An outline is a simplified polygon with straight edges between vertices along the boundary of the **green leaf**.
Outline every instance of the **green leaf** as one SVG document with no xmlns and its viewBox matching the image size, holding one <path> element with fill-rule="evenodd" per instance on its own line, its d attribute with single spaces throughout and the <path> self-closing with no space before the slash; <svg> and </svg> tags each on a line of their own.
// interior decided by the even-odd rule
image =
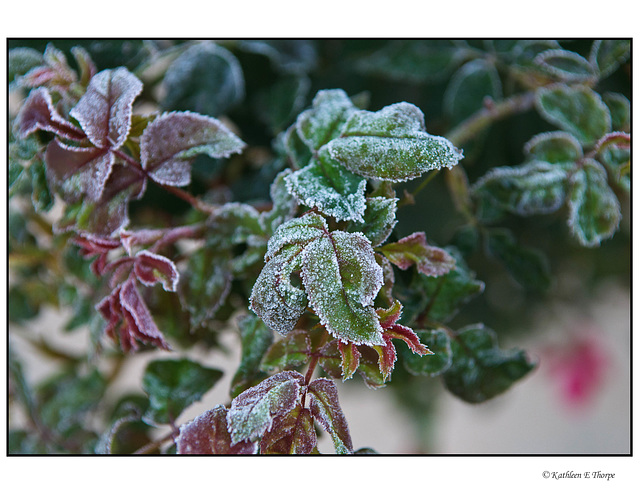
<svg viewBox="0 0 640 495">
<path fill-rule="evenodd" d="M 347 230 L 350 232 L 362 232 L 371 242 L 372 246 L 379 246 L 388 238 L 396 224 L 397 199 L 395 197 L 391 198 L 381 197 L 366 198 L 366 208 L 363 217 L 363 221 L 355 221 L 350 224 Z"/>
<path fill-rule="evenodd" d="M 536 106 L 541 116 L 549 122 L 572 134 L 583 144 L 592 144 L 605 134 L 611 130 L 611 114 L 599 94 L 586 86 L 568 86 L 564 83 L 540 88 L 536 94 Z"/>
<path fill-rule="evenodd" d="M 295 170 L 303 168 L 308 165 L 312 157 L 312 153 L 311 151 L 298 134 L 296 125 L 294 124 L 278 136 L 275 144 L 280 153 L 286 156 L 289 166 Z"/>
<path fill-rule="evenodd" d="M 144 418 L 147 422 L 164 424 L 175 421 L 185 408 L 197 401 L 221 378 L 223 373 L 219 370 L 205 367 L 188 359 L 184 358 L 175 360 L 156 360 L 149 363 L 146 368 L 142 380 L 142 386 L 150 400 L 150 406 Z"/>
<path fill-rule="evenodd" d="M 564 131 L 556 131 L 554 132 L 547 132 L 536 135 L 527 142 L 524 147 L 525 154 L 535 161 L 545 162 L 554 164 L 573 163 L 582 158 L 583 154 L 582 146 L 574 136 Z"/>
<path fill-rule="evenodd" d="M 417 232 L 394 243 L 386 244 L 378 249 L 388 258 L 387 259 L 400 268 L 404 270 L 408 269 L 411 265 L 416 265 L 417 270 L 427 276 L 436 277 L 444 275 L 450 271 L 455 265 L 455 259 L 444 250 L 440 248 L 428 245 L 426 242 L 426 236 L 424 232 Z"/>
<path fill-rule="evenodd" d="M 353 453 L 353 447 L 346 419 L 339 403 L 337 389 L 335 385 L 332 381 L 325 378 L 318 378 L 309 384 L 308 388 L 308 392 L 310 399 L 310 408 L 314 417 L 327 432 L 331 435 L 334 445 L 337 454 L 348 454 Z"/>
<path fill-rule="evenodd" d="M 583 167 L 575 172 L 570 181 L 568 197 L 569 211 L 569 218 L 568 223 L 571 231 L 576 239 L 583 245 L 589 247 L 599 246 L 602 240 L 612 237 L 619 225 L 621 218 L 620 204 L 615 194 L 608 185 L 606 171 L 601 164 L 592 159 L 584 160 Z"/>
<path fill-rule="evenodd" d="M 273 342 L 273 335 L 272 331 L 268 329 L 260 319 L 254 315 L 248 314 L 238 320 L 238 324 L 240 331 L 242 348 L 241 361 L 237 370 L 231 382 L 231 396 L 235 397 L 245 390 L 266 377 L 259 369 L 260 364 L 265 354 Z"/>
<path fill-rule="evenodd" d="M 431 135 L 426 132 L 423 113 L 415 106 L 405 102 L 388 106 L 377 112 L 359 110 L 353 113 L 346 123 L 340 135 L 325 145 L 330 156 L 339 162 L 352 172 L 367 178 L 386 180 L 393 182 L 405 181 L 419 176 L 427 171 L 444 167 L 451 168 L 463 157 L 461 152 L 457 149 L 445 138 Z"/>
<path fill-rule="evenodd" d="M 530 361 L 523 351 L 517 349 L 506 351 L 498 347 L 495 333 L 482 325 L 475 325 L 458 330 L 455 338 L 451 340 L 453 359 L 451 366 L 443 375 L 444 383 L 449 391 L 466 402 L 479 403 L 488 400 L 505 391 L 535 368 L 535 364 Z"/>
<path fill-rule="evenodd" d="M 365 208 L 365 196 L 366 180 L 348 171 L 339 163 L 332 159 L 325 153 L 321 153 L 317 158 L 312 160 L 308 166 L 289 175 L 285 179 L 289 192 L 301 203 L 311 208 L 316 208 L 321 212 L 334 217 L 339 220 L 349 220 L 362 221 Z"/>
<path fill-rule="evenodd" d="M 253 441 L 257 440 L 266 432 L 271 430 L 274 420 L 283 416 L 295 408 L 299 401 L 304 383 L 304 376 L 295 371 L 286 371 L 268 378 L 257 385 L 243 392 L 233 400 L 227 415 L 227 422 L 233 445 L 246 440 Z"/>
<path fill-rule="evenodd" d="M 309 362 L 311 355 L 311 343 L 306 330 L 294 330 L 272 345 L 268 349 L 264 355 L 260 369 L 268 373 L 295 368 Z"/>
<path fill-rule="evenodd" d="M 603 100 L 609 109 L 612 119 L 612 129 L 615 131 L 629 131 L 631 120 L 631 103 L 623 94 L 609 92 L 602 95 Z"/>
<path fill-rule="evenodd" d="M 393 80 L 412 83 L 433 82 L 444 80 L 467 55 L 466 50 L 457 46 L 451 40 L 397 40 L 386 44 L 379 50 L 366 57 L 359 60 L 356 67 L 362 72 L 386 77 Z"/>
<path fill-rule="evenodd" d="M 295 454 L 304 455 L 312 453 L 317 444 L 317 437 L 315 429 L 313 417 L 310 410 L 305 408 L 299 404 L 285 415 L 274 420 L 272 427 L 269 431 L 265 433 L 260 443 L 260 454 Z"/>
<path fill-rule="evenodd" d="M 473 194 L 494 204 L 504 210 L 517 215 L 526 216 L 552 213 L 561 207 L 565 198 L 565 184 L 567 177 L 567 172 L 562 166 L 539 161 L 532 161 L 518 167 L 498 167 L 491 170 L 476 183 L 473 188 Z"/>
<path fill-rule="evenodd" d="M 333 335 L 344 341 L 349 341 L 357 344 L 382 345 L 382 329 L 372 305 L 374 299 L 383 283 L 382 270 L 375 260 L 374 254 L 368 239 L 361 234 L 337 231 L 317 239 L 306 248 L 303 254 L 302 280 L 309 298 L 310 304 L 327 330 Z"/>
<path fill-rule="evenodd" d="M 546 291 L 551 283 L 551 276 L 547 258 L 538 250 L 524 247 L 518 244 L 511 232 L 505 229 L 492 229 L 487 232 L 486 245 L 488 253 L 501 262 L 514 279 L 526 289 Z"/>
<path fill-rule="evenodd" d="M 36 160 L 30 165 L 29 170 L 32 181 L 32 202 L 36 211 L 41 212 L 49 211 L 53 207 L 54 199 L 53 194 L 50 192 L 46 176 L 46 171 L 44 163 L 40 160 Z"/>
<path fill-rule="evenodd" d="M 585 58 L 574 52 L 562 49 L 551 49 L 539 53 L 533 60 L 534 65 L 538 66 L 546 73 L 552 76 L 557 80 L 569 82 L 587 81 L 595 78 L 596 74 L 594 66 Z"/>
<path fill-rule="evenodd" d="M 266 123 L 275 134 L 283 130 L 289 125 L 304 106 L 306 102 L 306 96 L 310 87 L 310 81 L 307 77 L 289 76 L 278 80 L 272 85 L 259 92 L 256 98 L 256 110 L 262 121 Z"/>
<path fill-rule="evenodd" d="M 411 352 L 409 348 L 401 347 L 400 352 L 405 369 L 414 375 L 438 376 L 443 373 L 451 366 L 452 358 L 451 344 L 448 334 L 443 329 L 437 329 L 433 330 L 415 330 L 421 342 L 431 350 L 433 354 L 421 355 Z"/>
<path fill-rule="evenodd" d="M 52 378 L 39 388 L 36 401 L 40 404 L 40 418 L 48 427 L 62 435 L 78 428 L 87 429 L 85 422 L 87 414 L 91 411 L 97 409 L 104 396 L 107 383 L 97 369 L 85 374 L 78 374 L 76 370 L 70 370 Z"/>
<path fill-rule="evenodd" d="M 467 63 L 457 70 L 449 82 L 443 98 L 444 112 L 449 118 L 452 125 L 456 125 L 482 108 L 486 98 L 496 101 L 502 99 L 502 87 L 500 78 L 494 64 L 484 59 L 477 59 Z"/>
<path fill-rule="evenodd" d="M 447 250 L 456 260 L 455 268 L 445 275 L 436 278 L 417 273 L 410 287 L 404 289 L 403 297 L 398 296 L 403 302 L 406 321 L 410 322 L 414 318 L 426 311 L 429 319 L 441 322 L 447 322 L 454 317 L 460 306 L 477 296 L 484 291 L 485 284 L 475 278 L 475 274 L 470 271 L 460 253 L 450 245 Z"/>
<path fill-rule="evenodd" d="M 244 78 L 240 64 L 232 53 L 210 41 L 196 43 L 175 59 L 166 72 L 163 83 L 166 92 L 161 106 L 167 110 L 188 110 L 214 117 L 221 115 L 243 100 L 245 92 Z"/>
<path fill-rule="evenodd" d="M 312 150 L 316 151 L 326 143 L 339 136 L 346 121 L 357 109 L 344 91 L 340 89 L 319 91 L 314 98 L 311 109 L 307 110 L 300 114 L 296 122 L 297 133 L 305 144 Z"/>
<path fill-rule="evenodd" d="M 381 328 L 372 306 L 373 301 L 382 284 L 382 270 L 376 262 L 370 242 L 360 233 L 330 232 L 324 219 L 314 212 L 281 225 L 269 242 L 265 265 L 253 288 L 251 298 L 251 309 L 263 319 L 269 328 L 284 335 L 292 330 L 309 303 L 329 332 L 341 339 L 359 343 L 382 344 Z M 304 290 L 297 287 L 296 280 L 292 278 L 298 271 L 301 275 Z"/>
<path fill-rule="evenodd" d="M 601 78 L 606 77 L 614 72 L 620 65 L 626 61 L 630 54 L 631 48 L 631 40 L 627 39 L 620 39 L 616 40 L 597 40 L 593 43 L 590 54 L 589 59 L 592 64 L 598 68 Z"/>
<path fill-rule="evenodd" d="M 610 174 L 611 178 L 615 180 L 624 190 L 630 191 L 631 185 L 630 175 L 631 145 L 631 139 L 629 134 L 623 133 L 612 133 L 602 138 L 596 147 L 598 160 L 606 167 Z"/>
</svg>

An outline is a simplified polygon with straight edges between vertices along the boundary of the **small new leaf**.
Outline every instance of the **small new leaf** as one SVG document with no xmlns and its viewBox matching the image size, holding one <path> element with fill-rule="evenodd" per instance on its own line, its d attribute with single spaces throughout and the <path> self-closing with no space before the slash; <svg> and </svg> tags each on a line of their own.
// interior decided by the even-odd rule
<svg viewBox="0 0 640 495">
<path fill-rule="evenodd" d="M 431 135 L 426 132 L 423 113 L 414 105 L 403 102 L 388 106 L 377 112 L 359 110 L 353 113 L 344 126 L 340 136 L 330 141 L 325 146 L 330 156 L 339 162 L 352 172 L 366 178 L 386 180 L 393 182 L 405 181 L 419 176 L 428 171 L 444 167 L 451 168 L 463 157 L 461 151 L 457 149 L 445 138 Z"/>
<path fill-rule="evenodd" d="M 427 276 L 438 277 L 446 274 L 455 267 L 455 259 L 443 249 L 437 247 L 431 246 L 426 243 L 426 236 L 424 232 L 417 232 L 406 237 L 395 243 L 386 244 L 378 249 L 387 257 L 387 259 L 403 270 L 408 269 L 411 265 L 416 265 L 417 270 Z"/>
</svg>

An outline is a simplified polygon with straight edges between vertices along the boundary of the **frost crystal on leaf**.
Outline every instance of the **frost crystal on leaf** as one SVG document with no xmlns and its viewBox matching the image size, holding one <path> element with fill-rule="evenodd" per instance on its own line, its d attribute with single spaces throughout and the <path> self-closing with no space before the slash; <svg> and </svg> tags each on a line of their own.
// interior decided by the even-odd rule
<svg viewBox="0 0 640 495">
<path fill-rule="evenodd" d="M 145 285 L 151 286 L 161 282 L 165 291 L 176 292 L 179 277 L 179 273 L 174 263 L 166 257 L 144 250 L 137 253 L 134 262 L 134 271 L 137 278 Z"/>
<path fill-rule="evenodd" d="M 183 186 L 190 183 L 190 163 L 198 154 L 205 154 L 213 158 L 225 158 L 242 150 L 245 144 L 218 120 L 213 118 L 189 112 L 171 112 L 162 115 L 146 127 L 141 137 L 141 160 L 144 169 L 148 170 L 151 178 L 158 183 L 176 186 Z"/>
<path fill-rule="evenodd" d="M 190 422 L 181 426 L 179 435 L 176 440 L 177 454 L 192 454 L 196 455 L 209 454 L 257 454 L 258 444 L 254 442 L 244 441 L 231 445 L 231 437 L 227 429 L 227 410 L 223 405 L 219 405 L 214 408 L 200 415 Z"/>
<path fill-rule="evenodd" d="M 257 385 L 243 392 L 234 399 L 227 414 L 227 421 L 233 445 L 246 440 L 253 441 L 257 440 L 267 431 L 271 430 L 274 419 L 283 416 L 293 409 L 299 401 L 304 385 L 304 376 L 295 371 L 285 371 L 269 377 Z"/>
<path fill-rule="evenodd" d="M 451 168 L 463 157 L 462 153 L 445 138 L 428 134 L 425 129 L 424 116 L 418 108 L 405 102 L 388 106 L 377 112 L 359 111 L 354 112 L 346 123 L 340 135 L 325 145 L 329 155 L 354 173 L 367 178 L 386 180 L 394 182 L 405 181 L 419 176 L 427 171 L 444 167 Z"/>
<path fill-rule="evenodd" d="M 347 422 L 339 403 L 337 390 L 335 385 L 332 381 L 325 378 L 318 378 L 309 384 L 308 391 L 310 398 L 310 405 L 311 411 L 314 417 L 323 428 L 326 431 L 331 435 L 337 454 L 349 454 L 353 452 L 353 447 Z"/>
<path fill-rule="evenodd" d="M 139 79 L 125 68 L 121 67 L 113 70 L 105 70 L 95 75 L 91 80 L 86 92 L 75 107 L 70 111 L 70 115 L 78 121 L 92 144 L 99 148 L 119 149 L 124 143 L 130 130 L 133 100 L 142 92 L 143 86 Z"/>
<path fill-rule="evenodd" d="M 16 118 L 18 134 L 23 139 L 37 130 L 42 130 L 55 133 L 61 137 L 74 140 L 81 140 L 85 138 L 84 133 L 61 116 L 54 107 L 50 93 L 46 88 L 39 88 L 31 92 L 23 104 Z"/>
<path fill-rule="evenodd" d="M 393 263 L 400 268 L 404 270 L 408 269 L 411 265 L 415 264 L 418 271 L 428 276 L 438 277 L 446 274 L 455 267 L 455 259 L 443 249 L 437 247 L 431 246 L 426 243 L 426 236 L 424 232 L 417 232 L 406 237 L 395 243 L 388 244 L 378 249 Z"/>
</svg>

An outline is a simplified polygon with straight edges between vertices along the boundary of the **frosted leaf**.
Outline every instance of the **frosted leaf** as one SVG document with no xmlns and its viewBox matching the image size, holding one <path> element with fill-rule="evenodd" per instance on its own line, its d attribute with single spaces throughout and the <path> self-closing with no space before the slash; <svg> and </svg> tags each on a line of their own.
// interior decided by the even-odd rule
<svg viewBox="0 0 640 495">
<path fill-rule="evenodd" d="M 289 175 L 285 179 L 289 192 L 301 203 L 311 208 L 315 207 L 321 212 L 334 217 L 339 220 L 348 220 L 363 221 L 363 214 L 365 210 L 365 196 L 366 180 L 351 173 L 338 163 L 327 156 L 321 155 L 318 159 L 313 159 L 308 166 Z"/>
<path fill-rule="evenodd" d="M 337 388 L 333 382 L 325 378 L 318 378 L 309 384 L 308 391 L 310 399 L 310 408 L 314 417 L 323 428 L 327 432 L 331 435 L 335 449 L 337 454 L 348 454 L 353 453 L 353 447 L 347 422 L 339 403 Z"/>
<path fill-rule="evenodd" d="M 363 216 L 363 220 L 354 222 L 347 228 L 351 232 L 360 231 L 369 239 L 374 247 L 383 243 L 391 233 L 396 224 L 397 198 L 374 197 L 366 198 L 366 208 Z"/>
<path fill-rule="evenodd" d="M 339 136 L 343 126 L 349 116 L 357 109 L 344 91 L 340 89 L 319 91 L 314 98 L 312 108 L 301 113 L 297 119 L 296 126 L 298 134 L 305 144 L 312 150 L 316 150 L 334 138 Z"/>
<path fill-rule="evenodd" d="M 198 154 L 205 154 L 213 158 L 225 158 L 242 150 L 246 145 L 217 119 L 189 112 L 172 112 L 164 114 L 155 120 L 146 127 L 141 137 L 141 161 L 144 168 L 149 171 L 150 178 L 159 183 L 176 186 L 183 186 L 190 183 L 190 163 Z"/>
<path fill-rule="evenodd" d="M 285 415 L 277 418 L 273 422 L 272 428 L 265 433 L 260 443 L 260 454 L 310 454 L 317 445 L 317 437 L 314 425 L 313 417 L 311 411 L 298 404 L 295 408 Z"/>
<path fill-rule="evenodd" d="M 165 291 L 175 292 L 179 279 L 179 273 L 174 263 L 168 258 L 146 250 L 142 250 L 136 254 L 134 264 L 134 272 L 137 278 L 145 285 L 152 286 L 157 283 L 161 283 Z"/>
<path fill-rule="evenodd" d="M 56 138 L 48 144 L 45 154 L 45 160 L 50 179 L 59 186 L 72 176 L 77 174 L 77 180 L 78 192 L 85 193 L 90 200 L 95 201 L 99 200 L 103 193 L 106 184 L 116 159 L 113 154 L 98 148 L 82 148 L 70 146 L 62 143 Z"/>
<path fill-rule="evenodd" d="M 582 168 L 576 171 L 571 178 L 568 195 L 569 213 L 568 224 L 573 234 L 582 245 L 589 247 L 599 246 L 602 240 L 612 237 L 619 225 L 621 218 L 620 204 L 615 194 L 608 184 L 606 171 L 602 165 L 593 159 L 586 159 Z"/>
<path fill-rule="evenodd" d="M 551 49 L 539 53 L 533 60 L 534 65 L 539 66 L 543 71 L 560 80 L 569 82 L 586 81 L 596 78 L 595 67 L 590 62 L 580 55 L 571 51 L 560 49 Z"/>
<path fill-rule="evenodd" d="M 143 86 L 139 79 L 123 67 L 101 71 L 92 78 L 86 92 L 81 98 L 76 106 L 70 111 L 70 115 L 78 121 L 92 144 L 99 148 L 105 148 L 118 149 L 123 145 L 127 137 L 131 125 L 132 107 L 134 100 L 142 91 Z"/>
<path fill-rule="evenodd" d="M 107 322 L 105 333 L 114 340 L 119 342 L 123 351 L 128 352 L 139 349 L 138 342 L 148 343 L 164 349 L 170 349 L 162 334 L 157 327 L 146 305 L 140 295 L 133 280 L 129 279 L 114 289 L 111 294 L 103 299 L 96 308 Z"/>
<path fill-rule="evenodd" d="M 89 53 L 82 46 L 76 46 L 71 48 L 71 52 L 75 59 L 79 69 L 79 75 L 78 82 L 84 86 L 88 86 L 92 78 L 96 75 L 97 71 L 96 67 Z"/>
<path fill-rule="evenodd" d="M 291 284 L 291 274 L 299 269 L 301 247 L 294 245 L 285 249 L 266 263 L 253 287 L 250 299 L 250 308 L 259 316 L 270 329 L 284 335 L 290 332 L 304 312 L 308 304 L 307 297 L 304 291 Z"/>
<path fill-rule="evenodd" d="M 549 122 L 572 134 L 583 144 L 592 144 L 605 134 L 611 130 L 611 116 L 608 108 L 598 93 L 586 86 L 579 85 L 573 86 L 568 86 L 563 83 L 539 88 L 536 94 L 536 107 L 541 116 Z"/>
<path fill-rule="evenodd" d="M 631 138 L 629 134 L 621 132 L 615 132 L 604 136 L 596 145 L 597 159 L 608 169 L 611 178 L 615 180 L 625 191 L 629 192 L 631 185 L 630 173 L 631 165 Z"/>
<path fill-rule="evenodd" d="M 602 95 L 603 100 L 609 109 L 612 119 L 612 130 L 617 131 L 630 131 L 631 111 L 631 105 L 629 99 L 620 93 L 607 92 Z"/>
<path fill-rule="evenodd" d="M 535 136 L 526 143 L 524 147 L 524 152 L 537 160 L 550 163 L 559 163 L 568 162 L 572 163 L 583 157 L 583 150 L 579 141 L 572 135 L 563 131 L 541 133 Z"/>
<path fill-rule="evenodd" d="M 505 210 L 518 215 L 525 216 L 551 213 L 557 210 L 563 205 L 565 197 L 565 185 L 567 178 L 567 171 L 561 166 L 539 161 L 534 161 L 518 167 L 498 167 L 493 169 L 476 183 L 473 188 L 473 193 L 479 196 L 484 196 Z"/>
<path fill-rule="evenodd" d="M 251 314 L 246 314 L 238 318 L 238 328 L 240 332 L 242 350 L 240 363 L 231 381 L 230 392 L 231 398 L 235 397 L 254 384 L 263 376 L 260 370 L 260 364 L 265 354 L 273 342 L 274 338 L 273 332 L 267 327 L 262 320 L 255 315 Z"/>
<path fill-rule="evenodd" d="M 424 232 L 417 232 L 406 237 L 395 243 L 391 243 L 381 247 L 380 250 L 393 264 L 404 270 L 415 264 L 418 271 L 428 276 L 438 277 L 446 274 L 455 267 L 455 259 L 443 249 L 437 247 L 431 246 L 426 243 L 426 237 Z"/>
<path fill-rule="evenodd" d="M 631 39 L 610 39 L 608 40 L 597 40 L 592 44 L 589 60 L 591 64 L 597 67 L 601 78 L 606 77 L 614 72 L 620 65 L 628 59 L 631 51 Z"/>
<path fill-rule="evenodd" d="M 231 446 L 231 437 L 227 429 L 227 410 L 223 405 L 219 405 L 214 408 L 200 415 L 190 422 L 182 425 L 176 442 L 178 454 L 192 454 L 196 455 L 213 454 L 257 454 L 258 444 L 254 442 L 243 441 Z"/>
<path fill-rule="evenodd" d="M 54 107 L 50 93 L 46 88 L 39 88 L 30 92 L 28 96 L 22 105 L 16 118 L 17 132 L 18 136 L 23 139 L 37 130 L 41 130 L 54 133 L 63 138 L 80 141 L 86 137 L 82 130 L 76 127 L 60 115 Z"/>
<path fill-rule="evenodd" d="M 444 167 L 451 168 L 463 157 L 461 152 L 443 137 L 429 135 L 425 130 L 424 116 L 418 108 L 408 103 L 404 102 L 388 106 L 377 112 L 359 111 L 354 112 L 345 125 L 340 135 L 325 145 L 328 154 L 354 173 L 367 178 L 386 180 L 393 182 L 405 181 L 419 176 L 427 171 Z"/>
<path fill-rule="evenodd" d="M 267 378 L 257 385 L 243 392 L 234 399 L 227 414 L 227 421 L 233 445 L 246 440 L 254 441 L 260 438 L 263 434 L 271 429 L 274 419 L 283 416 L 293 409 L 298 403 L 304 387 L 304 376 L 295 371 L 286 371 Z"/>
<path fill-rule="evenodd" d="M 362 234 L 336 231 L 329 236 L 322 237 L 309 244 L 303 253 L 302 279 L 310 304 L 327 330 L 342 341 L 350 341 L 358 344 L 363 343 L 371 345 L 382 344 L 382 329 L 371 304 L 382 285 L 382 269 L 376 262 L 370 243 Z"/>
<path fill-rule="evenodd" d="M 265 257 L 265 261 L 276 255 L 283 247 L 293 244 L 297 244 L 302 247 L 317 238 L 323 235 L 328 229 L 326 222 L 321 216 L 314 213 L 310 213 L 299 218 L 295 218 L 280 226 L 269 240 L 268 245 L 268 249 Z"/>
</svg>

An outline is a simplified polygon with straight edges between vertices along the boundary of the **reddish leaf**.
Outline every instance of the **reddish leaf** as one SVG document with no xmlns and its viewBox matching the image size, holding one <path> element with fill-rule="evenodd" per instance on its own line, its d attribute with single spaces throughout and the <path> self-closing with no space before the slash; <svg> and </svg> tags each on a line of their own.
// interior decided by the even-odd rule
<svg viewBox="0 0 640 495">
<path fill-rule="evenodd" d="M 66 145 L 54 138 L 46 148 L 45 159 L 49 176 L 54 184 L 61 185 L 72 176 L 77 174 L 77 188 L 79 193 L 85 193 L 90 200 L 95 201 L 99 200 L 104 190 L 107 181 L 112 171 L 115 160 L 113 154 L 97 148 L 79 148 Z"/>
<path fill-rule="evenodd" d="M 125 68 L 121 67 L 116 69 L 101 71 L 92 78 L 86 92 L 75 107 L 70 111 L 70 115 L 78 121 L 92 144 L 99 148 L 108 149 L 119 149 L 124 143 L 130 130 L 133 100 L 141 93 L 143 86 L 139 80 Z"/>
<path fill-rule="evenodd" d="M 32 69 L 20 78 L 19 82 L 21 86 L 29 88 L 34 88 L 45 85 L 52 88 L 62 87 L 63 88 L 67 87 L 76 81 L 76 75 L 73 70 L 69 67 L 64 53 L 50 44 L 46 48 L 43 57 L 44 65 L 39 66 Z"/>
<path fill-rule="evenodd" d="M 114 340 L 119 342 L 123 351 L 128 352 L 139 349 L 138 342 L 150 344 L 168 350 L 169 346 L 164 337 L 157 327 L 146 305 L 140 295 L 133 280 L 129 279 L 122 284 L 116 287 L 112 293 L 100 302 L 96 307 L 107 322 L 105 333 Z"/>
<path fill-rule="evenodd" d="M 151 286 L 161 282 L 165 291 L 176 292 L 179 277 L 179 273 L 174 263 L 166 257 L 144 250 L 136 253 L 134 265 L 134 271 L 136 276 L 144 285 Z"/>
<path fill-rule="evenodd" d="M 294 409 L 287 414 L 274 420 L 271 430 L 264 434 L 260 443 L 260 450 L 261 454 L 310 454 L 317 445 L 317 437 L 314 426 L 314 422 L 311 411 L 298 404 Z"/>
<path fill-rule="evenodd" d="M 384 335 L 390 338 L 403 340 L 413 353 L 421 355 L 433 354 L 433 352 L 428 349 L 428 347 L 421 343 L 418 336 L 416 334 L 411 328 L 401 325 L 395 324 L 385 330 Z"/>
<path fill-rule="evenodd" d="M 311 412 L 320 425 L 331 435 L 337 453 L 344 454 L 353 452 L 353 447 L 347 422 L 339 403 L 337 390 L 335 385 L 332 381 L 325 378 L 318 378 L 309 384 L 308 391 L 310 398 L 310 406 Z"/>
<path fill-rule="evenodd" d="M 84 133 L 61 116 L 54 107 L 50 93 L 46 88 L 40 88 L 30 92 L 29 96 L 25 100 L 16 118 L 18 133 L 19 137 L 24 138 L 37 130 L 41 130 L 54 133 L 61 137 L 78 141 L 82 140 L 86 137 Z"/>
<path fill-rule="evenodd" d="M 345 343 L 339 340 L 338 347 L 342 360 L 342 377 L 343 381 L 351 378 L 357 370 L 360 363 L 360 353 L 357 346 L 353 342 Z"/>
<path fill-rule="evenodd" d="M 221 404 L 202 414 L 189 423 L 180 426 L 180 433 L 176 441 L 178 454 L 257 454 L 257 442 L 240 441 L 234 445 L 231 444 L 231 436 L 228 430 L 226 417 L 227 409 Z"/>
<path fill-rule="evenodd" d="M 417 232 L 406 237 L 395 243 L 391 243 L 379 248 L 392 263 L 404 270 L 415 264 L 419 272 L 429 276 L 440 276 L 449 272 L 455 265 L 455 259 L 444 250 L 427 244 L 424 232 Z"/>
<path fill-rule="evenodd" d="M 190 183 L 190 163 L 199 154 L 205 154 L 213 158 L 222 158 L 241 151 L 245 144 L 219 121 L 213 118 L 189 112 L 172 112 L 160 116 L 146 127 L 141 138 L 141 159 L 143 167 L 148 170 L 151 178 L 158 183 L 176 186 L 183 186 Z"/>
<path fill-rule="evenodd" d="M 381 308 L 376 309 L 381 325 L 384 329 L 388 328 L 396 323 L 400 317 L 402 313 L 402 304 L 396 299 L 393 304 L 389 309 L 385 309 Z"/>
<path fill-rule="evenodd" d="M 81 247 L 79 254 L 85 258 L 90 258 L 97 255 L 99 257 L 92 263 L 91 268 L 96 276 L 100 276 L 104 274 L 107 263 L 108 254 L 111 250 L 119 248 L 121 244 L 119 240 L 95 236 L 88 234 L 76 236 L 73 240 L 74 243 Z"/>
<path fill-rule="evenodd" d="M 379 356 L 378 363 L 380 371 L 386 383 L 394 368 L 397 357 L 396 351 L 390 335 L 384 333 L 383 337 L 385 341 L 385 346 L 373 346 Z"/>
</svg>

